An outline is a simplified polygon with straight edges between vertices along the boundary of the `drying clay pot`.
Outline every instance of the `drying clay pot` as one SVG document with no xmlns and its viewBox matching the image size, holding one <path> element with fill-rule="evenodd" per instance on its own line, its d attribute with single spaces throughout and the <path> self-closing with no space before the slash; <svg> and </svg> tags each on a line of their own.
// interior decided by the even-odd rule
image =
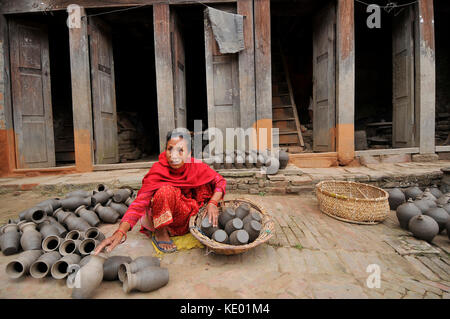
<svg viewBox="0 0 450 319">
<path fill-rule="evenodd" d="M 91 238 L 89 239 L 94 239 L 100 242 L 104 240 L 105 239 L 105 235 L 101 232 L 99 228 L 95 227 L 91 227 L 85 231 L 83 237 L 86 239 Z"/>
<path fill-rule="evenodd" d="M 102 204 L 96 204 L 96 207 L 95 205 L 94 210 L 99 216 L 102 221 L 108 223 L 115 223 L 119 217 L 119 213 L 118 213 L 113 209 L 109 207 L 104 207 L 100 205 Z"/>
<path fill-rule="evenodd" d="M 234 156 L 233 157 L 230 153 L 230 155 L 226 155 L 224 159 L 224 168 L 227 169 L 231 169 L 233 168 Z"/>
<path fill-rule="evenodd" d="M 244 230 L 242 229 L 234 231 L 229 237 L 229 240 L 231 245 L 244 245 L 248 243 L 249 241 L 249 234 Z"/>
<path fill-rule="evenodd" d="M 280 167 L 280 163 L 278 159 L 272 156 L 266 160 L 265 165 L 266 174 L 271 175 L 273 175 L 277 173 Z"/>
<path fill-rule="evenodd" d="M 82 232 L 83 232 L 89 228 L 91 227 L 85 220 L 73 214 L 71 214 L 65 219 L 65 223 L 68 229 L 71 230 L 78 230 Z"/>
<path fill-rule="evenodd" d="M 236 217 L 242 220 L 249 214 L 250 210 L 250 206 L 247 204 L 241 204 L 240 206 L 236 208 L 235 213 Z"/>
<path fill-rule="evenodd" d="M 244 225 L 244 230 L 248 233 L 249 237 L 248 242 L 253 242 L 259 235 L 262 228 L 262 225 L 258 222 L 253 220 L 248 223 Z"/>
<path fill-rule="evenodd" d="M 254 167 L 254 162 L 255 164 L 256 160 L 254 156 L 255 155 L 250 154 L 246 156 L 245 160 L 245 164 L 246 168 L 249 168 L 250 169 Z"/>
<path fill-rule="evenodd" d="M 224 229 L 226 233 L 230 236 L 234 231 L 242 229 L 244 225 L 243 224 L 242 220 L 238 218 L 235 218 L 227 222 Z"/>
<path fill-rule="evenodd" d="M 44 202 L 46 203 L 41 203 L 34 206 L 44 211 L 46 215 L 51 216 L 52 216 L 54 211 L 53 207 L 50 203 Z M 45 218 L 44 219 L 45 221 Z"/>
<path fill-rule="evenodd" d="M 107 259 L 103 265 L 103 280 L 112 281 L 116 280 L 118 279 L 118 275 L 119 267 L 121 264 L 127 264 L 132 262 L 132 258 L 128 256 L 112 256 Z"/>
<path fill-rule="evenodd" d="M 289 154 L 283 150 L 280 150 L 279 153 L 279 157 L 278 159 L 280 163 L 280 169 L 285 169 L 287 167 L 289 160 Z"/>
<path fill-rule="evenodd" d="M 136 194 L 133 194 L 132 196 L 127 199 L 124 203 L 125 205 L 130 206 L 132 202 L 136 199 Z"/>
<path fill-rule="evenodd" d="M 93 191 L 79 190 L 74 191 L 70 192 L 65 195 L 66 198 L 73 197 L 79 197 L 83 198 L 92 196 L 94 195 Z"/>
<path fill-rule="evenodd" d="M 44 210 L 40 207 L 34 207 L 30 209 L 29 209 L 25 215 L 24 218 L 26 221 L 33 222 L 37 224 L 41 223 L 45 220 L 47 215 Z"/>
<path fill-rule="evenodd" d="M 419 200 L 414 201 L 414 205 L 416 205 L 423 214 L 431 208 L 429 202 L 429 201 L 423 199 L 419 199 Z"/>
<path fill-rule="evenodd" d="M 405 195 L 399 188 L 395 188 L 389 191 L 388 190 L 389 195 L 388 202 L 389 200 L 389 205 L 391 210 L 395 210 L 406 201 L 405 196 Z"/>
<path fill-rule="evenodd" d="M 15 224 L 8 224 L 3 227 L 1 232 L 2 232 L 0 239 L 0 245 L 2 253 L 6 256 L 13 255 L 11 254 L 15 254 L 19 251 L 20 245 L 20 238 L 21 236 L 18 230 L 18 226 Z"/>
<path fill-rule="evenodd" d="M 63 209 L 74 211 L 75 210 L 82 205 L 89 206 L 93 205 L 95 203 L 93 199 L 95 195 L 92 197 L 72 197 L 61 199 L 60 202 Z M 96 195 L 99 194 L 98 192 Z"/>
<path fill-rule="evenodd" d="M 227 208 L 223 208 L 221 214 L 220 212 L 218 220 L 222 228 L 224 228 L 227 223 L 227 222 L 236 217 L 235 211 L 231 208 L 229 207 L 225 207 Z"/>
<path fill-rule="evenodd" d="M 424 215 L 420 215 L 412 218 L 409 223 L 409 231 L 411 231 L 416 238 L 424 240 L 431 243 L 433 239 L 439 232 L 439 226 L 437 222 L 432 218 L 428 216 Z"/>
<path fill-rule="evenodd" d="M 59 223 L 64 224 L 65 219 L 72 214 L 71 212 L 67 211 L 66 211 L 62 208 L 60 208 L 55 211 L 53 216 L 57 219 Z"/>
<path fill-rule="evenodd" d="M 128 206 L 123 203 L 120 202 L 120 203 L 115 202 L 110 199 L 106 204 L 105 206 L 110 207 L 116 211 L 117 212 L 118 212 L 120 217 L 123 217 L 128 209 Z"/>
<path fill-rule="evenodd" d="M 67 233 L 67 230 L 63 225 L 56 221 L 56 222 L 51 223 L 57 228 L 59 232 L 59 236 L 61 237 L 65 237 Z"/>
<path fill-rule="evenodd" d="M 251 211 L 243 220 L 244 225 L 249 222 L 249 221 L 254 220 L 260 223 L 262 223 L 262 219 L 260 214 L 259 213 L 255 211 Z"/>
<path fill-rule="evenodd" d="M 106 260 L 106 255 L 101 253 L 97 255 L 92 255 L 87 264 L 81 267 L 79 271 L 77 272 L 74 280 L 76 284 L 72 291 L 72 298 L 77 299 L 86 299 L 91 297 L 98 286 L 99 286 L 103 279 L 103 265 Z"/>
<path fill-rule="evenodd" d="M 245 156 L 241 155 L 236 155 L 235 160 L 235 167 L 238 169 L 243 169 L 244 167 L 245 160 Z"/>
<path fill-rule="evenodd" d="M 411 198 L 414 200 L 419 196 L 423 194 L 423 192 L 416 186 L 412 187 L 410 187 L 405 190 L 405 197 L 407 201 L 410 197 Z"/>
<path fill-rule="evenodd" d="M 439 227 L 439 233 L 445 230 L 446 224 L 449 218 L 449 215 L 446 210 L 441 207 L 435 207 L 437 208 L 432 208 L 423 214 L 429 216 L 432 218 L 438 223 Z"/>
<path fill-rule="evenodd" d="M 79 207 L 75 210 L 75 214 L 86 221 L 90 226 L 94 226 L 95 227 L 99 225 L 100 224 L 100 220 L 95 212 L 90 210 L 86 209 L 86 205 L 85 207 L 84 205 Z"/>
<path fill-rule="evenodd" d="M 42 235 L 43 238 L 53 235 L 58 236 L 60 235 L 60 231 L 56 226 L 56 225 L 51 223 L 48 221 L 46 222 L 41 224 L 40 230 L 39 230 Z"/>
<path fill-rule="evenodd" d="M 44 252 L 59 251 L 59 247 L 60 245 L 63 241 L 63 239 L 57 236 L 53 235 L 50 236 L 47 237 L 46 236 L 42 242 L 42 249 Z"/>
<path fill-rule="evenodd" d="M 80 261 L 81 257 L 78 255 L 74 254 L 70 254 L 63 257 L 56 262 L 55 262 L 51 268 L 51 274 L 54 279 L 61 279 L 65 278 L 68 274 L 68 266 L 72 264 L 78 264 Z"/>
<path fill-rule="evenodd" d="M 148 292 L 156 290 L 164 286 L 168 283 L 169 279 L 169 273 L 166 268 L 156 267 L 148 267 L 135 273 L 131 273 L 127 272 L 126 278 L 123 282 L 123 290 L 126 294 L 133 290 L 137 290 L 143 292 Z"/>
<path fill-rule="evenodd" d="M 82 241 L 79 246 L 79 251 L 82 256 L 86 256 L 92 253 L 100 242 L 96 240 L 91 238 L 87 238 Z"/>
<path fill-rule="evenodd" d="M 223 161 L 223 158 L 220 156 L 215 156 L 214 158 L 213 167 L 216 171 L 217 170 L 221 169 Z"/>
<path fill-rule="evenodd" d="M 445 205 L 449 203 L 450 201 L 450 194 L 445 194 L 438 198 L 439 199 L 435 202 L 439 205 Z"/>
<path fill-rule="evenodd" d="M 50 272 L 51 268 L 61 257 L 61 255 L 56 251 L 52 251 L 43 254 L 31 265 L 30 269 L 30 273 L 32 277 L 37 278 L 43 278 L 47 276 Z"/>
<path fill-rule="evenodd" d="M 407 203 L 400 205 L 397 209 L 396 214 L 401 228 L 408 230 L 408 225 L 411 218 L 422 214 L 421 210 L 416 206 L 411 198 L 410 198 Z"/>
<path fill-rule="evenodd" d="M 437 199 L 431 192 L 429 188 L 426 188 L 423 194 L 422 195 L 423 198 L 425 199 L 429 199 L 433 201 L 436 201 Z"/>
<path fill-rule="evenodd" d="M 59 253 L 63 256 L 65 256 L 71 254 L 79 254 L 79 247 L 82 241 L 78 240 L 66 239 L 60 244 L 59 249 Z"/>
<path fill-rule="evenodd" d="M 229 242 L 228 234 L 223 230 L 221 229 L 219 229 L 215 231 L 212 236 L 212 239 L 219 243 L 226 244 L 230 243 Z"/>
<path fill-rule="evenodd" d="M 53 210 L 53 211 L 61 207 L 60 198 L 50 198 L 52 199 L 48 199 L 36 205 L 37 206 L 45 205 L 46 204 L 50 204 L 52 206 Z"/>
<path fill-rule="evenodd" d="M 77 230 L 71 230 L 66 234 L 65 239 L 79 240 L 83 240 L 84 238 L 84 232 L 81 232 Z"/>
<path fill-rule="evenodd" d="M 6 265 L 6 273 L 9 277 L 14 279 L 19 278 L 23 276 L 28 273 L 29 269 L 34 262 L 42 255 L 42 250 L 28 250 L 19 254 L 18 257 L 11 261 Z"/>
<path fill-rule="evenodd" d="M 109 188 L 106 185 L 102 184 L 98 184 L 95 189 L 95 193 L 98 192 L 105 191 Z"/>
<path fill-rule="evenodd" d="M 438 199 L 442 196 L 443 196 L 443 194 L 436 185 L 434 185 L 429 189 L 431 193 L 434 197 Z"/>
<path fill-rule="evenodd" d="M 100 204 L 105 204 L 114 194 L 112 190 L 106 190 L 97 193 L 93 195 L 93 202 L 92 204 L 94 205 L 99 203 Z M 85 205 L 88 206 L 92 206 L 90 205 Z"/>
<path fill-rule="evenodd" d="M 213 227 L 213 226 L 212 222 L 209 221 L 209 217 L 207 216 L 205 217 L 204 217 L 201 223 L 201 229 L 206 236 L 210 238 L 211 238 L 212 234 L 219 228 L 217 227 Z"/>
<path fill-rule="evenodd" d="M 119 280 L 123 282 L 127 272 L 134 273 L 135 273 L 145 268 L 153 266 L 158 267 L 160 266 L 160 261 L 158 258 L 150 256 L 141 256 L 129 263 L 124 263 L 119 266 L 118 275 Z"/>
<path fill-rule="evenodd" d="M 132 190 L 131 190 L 127 188 L 123 188 L 115 191 L 113 197 L 113 201 L 117 203 L 121 203 L 125 202 L 127 198 L 129 198 L 132 194 Z"/>
<path fill-rule="evenodd" d="M 450 203 L 449 203 L 445 205 L 443 205 L 443 208 L 448 212 L 446 213 L 450 214 Z"/>
<path fill-rule="evenodd" d="M 25 222 L 27 223 L 20 224 L 19 228 L 21 229 L 22 235 L 20 239 L 20 243 L 23 250 L 39 250 L 41 249 L 41 245 L 42 237 L 41 233 L 36 230 L 36 224 L 32 222 Z"/>
</svg>

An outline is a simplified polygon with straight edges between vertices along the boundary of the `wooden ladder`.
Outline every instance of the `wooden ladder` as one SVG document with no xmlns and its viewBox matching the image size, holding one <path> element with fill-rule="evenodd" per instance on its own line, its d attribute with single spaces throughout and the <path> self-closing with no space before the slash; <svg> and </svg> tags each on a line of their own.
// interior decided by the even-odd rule
<svg viewBox="0 0 450 319">
<path fill-rule="evenodd" d="M 279 146 L 288 149 L 296 149 L 302 151 L 304 148 L 304 143 L 301 131 L 300 123 L 295 102 L 286 59 L 283 53 L 281 44 L 279 42 L 277 47 L 272 48 L 272 117 L 273 127 L 279 129 Z"/>
</svg>

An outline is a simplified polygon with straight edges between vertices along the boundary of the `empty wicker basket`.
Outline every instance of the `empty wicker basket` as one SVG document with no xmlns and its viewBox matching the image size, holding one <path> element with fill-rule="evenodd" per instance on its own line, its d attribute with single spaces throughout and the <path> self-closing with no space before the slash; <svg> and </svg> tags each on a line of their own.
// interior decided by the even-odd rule
<svg viewBox="0 0 450 319">
<path fill-rule="evenodd" d="M 195 238 L 196 238 L 211 251 L 212 251 L 218 254 L 231 255 L 243 253 L 269 240 L 272 236 L 274 232 L 274 223 L 272 219 L 268 214 L 265 209 L 250 200 L 244 199 L 236 199 L 234 200 L 227 200 L 220 203 L 219 210 L 225 207 L 237 208 L 240 204 L 245 203 L 260 213 L 262 218 L 262 228 L 258 237 L 251 243 L 244 245 L 237 246 L 219 243 L 209 238 L 200 232 L 200 229 L 203 213 L 206 208 L 204 205 L 197 214 L 191 217 L 189 223 L 190 231 Z"/>
<path fill-rule="evenodd" d="M 344 181 L 336 181 L 325 181 L 321 182 L 316 185 L 316 194 L 319 204 L 320 210 L 324 213 L 332 217 L 342 221 L 359 224 L 376 224 L 384 221 L 387 217 L 390 210 L 388 200 L 388 193 L 382 189 L 374 186 L 354 182 Z"/>
</svg>

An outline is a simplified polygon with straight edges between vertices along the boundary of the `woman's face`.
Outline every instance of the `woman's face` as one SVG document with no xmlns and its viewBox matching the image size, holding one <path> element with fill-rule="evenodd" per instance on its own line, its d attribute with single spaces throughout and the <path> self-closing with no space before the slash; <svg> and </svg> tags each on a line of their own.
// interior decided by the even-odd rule
<svg viewBox="0 0 450 319">
<path fill-rule="evenodd" d="M 182 167 L 187 160 L 190 156 L 190 151 L 189 153 L 187 146 L 187 142 L 183 138 L 177 137 L 179 138 L 173 138 L 168 141 L 166 148 L 166 157 L 170 166 L 175 169 Z"/>
</svg>

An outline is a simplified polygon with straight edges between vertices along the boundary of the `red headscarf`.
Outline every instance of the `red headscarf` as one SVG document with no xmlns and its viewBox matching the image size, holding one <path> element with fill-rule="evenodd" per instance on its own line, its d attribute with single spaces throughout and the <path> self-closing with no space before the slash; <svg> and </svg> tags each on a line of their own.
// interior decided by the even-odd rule
<svg viewBox="0 0 450 319">
<path fill-rule="evenodd" d="M 153 191 L 158 189 L 164 185 L 170 185 L 176 187 L 183 187 L 194 188 L 208 183 L 213 180 L 217 173 L 206 164 L 191 157 L 182 167 L 175 169 L 171 168 L 167 160 L 165 151 L 159 155 L 159 161 L 154 164 L 146 175 L 143 180 L 141 191 L 145 192 L 148 191 Z"/>
</svg>

